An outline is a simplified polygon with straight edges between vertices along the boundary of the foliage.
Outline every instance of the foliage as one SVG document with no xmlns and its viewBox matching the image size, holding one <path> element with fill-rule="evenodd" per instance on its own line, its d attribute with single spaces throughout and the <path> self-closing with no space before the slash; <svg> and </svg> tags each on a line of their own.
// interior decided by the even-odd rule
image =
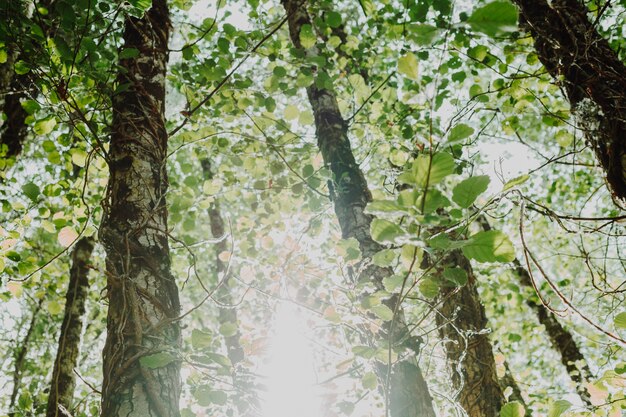
<svg viewBox="0 0 626 417">
<path fill-rule="evenodd" d="M 612 201 L 602 176 L 558 86 L 539 64 L 531 39 L 517 28 L 517 11 L 509 1 L 454 2 L 447 0 L 309 2 L 307 8 L 315 20 L 298 34 L 304 47 L 317 47 L 318 55 L 306 57 L 291 46 L 279 1 L 259 0 L 212 2 L 170 0 L 174 25 L 168 73 L 167 125 L 170 132 L 168 162 L 168 202 L 172 264 L 185 310 L 182 352 L 156 352 L 139 360 L 152 370 L 182 360 L 185 415 L 234 415 L 241 404 L 253 404 L 263 393 L 256 378 L 271 348 L 271 325 L 279 304 L 294 305 L 303 318 L 303 332 L 316 343 L 315 364 L 324 401 L 335 415 L 364 416 L 382 402 L 372 358 L 385 362 L 396 358 L 387 341 L 359 341 L 355 328 L 377 328 L 396 314 L 387 301 L 398 294 L 419 344 L 420 360 L 442 416 L 454 412 L 449 377 L 442 371 L 441 344 L 436 336 L 433 305 L 441 289 L 463 287 L 469 279 L 464 270 L 437 262 L 428 269 L 426 259 L 441 260 L 457 249 L 471 259 L 489 320 L 490 337 L 523 389 L 526 408 L 541 416 L 617 416 L 626 408 L 624 350 L 626 315 L 624 308 L 624 215 Z M 40 414 L 45 404 L 69 270 L 69 252 L 79 236 L 97 236 L 108 173 L 106 162 L 111 121 L 111 97 L 129 87 L 116 81 L 117 60 L 141 54 L 120 44 L 125 18 L 138 17 L 151 5 L 149 1 L 59 0 L 47 6 L 43 3 L 0 24 L 0 65 L 16 50 L 15 73 L 29 77 L 35 88 L 23 102 L 29 133 L 22 154 L 14 160 L 0 158 L 0 316 L 3 320 L 0 387 L 12 380 L 17 355 L 33 315 L 37 315 L 22 371 L 15 411 Z M 304 89 L 312 84 L 334 88 L 356 157 L 367 178 L 373 197 L 366 210 L 374 216 L 370 233 L 385 249 L 365 261 L 356 240 L 343 240 L 332 209 L 332 175 L 317 149 L 313 114 Z M 74 416 L 98 415 L 102 344 L 106 334 L 104 252 L 100 247 L 91 259 L 91 288 Z M 533 312 L 527 306 L 528 299 L 547 304 L 575 336 L 596 378 L 591 382 L 592 410 L 579 401 Z M 227 265 L 239 323 L 219 323 L 216 291 L 225 277 L 217 272 L 216 256 Z M 589 4 L 601 30 L 616 50 L 622 46 L 621 26 L 625 4 L 611 4 L 602 16 Z M 378 289 L 358 275 L 369 263 L 395 271 Z M 224 341 L 239 329 L 246 360 L 234 367 Z M 211 236 L 209 210 L 216 201 L 227 224 L 226 236 Z M 518 283 L 514 259 L 533 273 L 534 290 Z M 523 416 L 524 406 L 510 399 L 500 412 L 503 417 Z M 210 159 L 215 172 L 211 179 L 202 175 L 202 159 Z M 486 217 L 494 230 L 483 230 L 480 218 Z M 0 408 L 9 407 L 9 395 L 1 395 Z M 224 241 L 228 249 L 215 254 L 216 243 Z"/>
</svg>

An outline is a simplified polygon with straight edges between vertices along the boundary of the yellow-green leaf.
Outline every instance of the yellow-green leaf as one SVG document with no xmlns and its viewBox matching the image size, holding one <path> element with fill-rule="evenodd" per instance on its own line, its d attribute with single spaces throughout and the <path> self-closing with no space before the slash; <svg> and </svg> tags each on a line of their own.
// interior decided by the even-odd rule
<svg viewBox="0 0 626 417">
<path fill-rule="evenodd" d="M 414 54 L 409 52 L 403 56 L 398 59 L 398 71 L 404 75 L 408 78 L 413 80 L 417 80 L 418 76 L 418 62 L 417 58 Z"/>
</svg>

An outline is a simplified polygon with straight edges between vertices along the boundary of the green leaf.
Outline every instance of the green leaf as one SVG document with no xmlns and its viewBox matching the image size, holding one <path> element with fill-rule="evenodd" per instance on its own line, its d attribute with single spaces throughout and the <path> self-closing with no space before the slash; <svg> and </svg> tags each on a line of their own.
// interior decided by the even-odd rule
<svg viewBox="0 0 626 417">
<path fill-rule="evenodd" d="M 469 18 L 468 22 L 475 31 L 481 32 L 493 37 L 509 32 L 514 32 L 518 30 L 517 24 L 518 18 L 516 7 L 508 1 L 495 1 L 475 10 Z"/>
<path fill-rule="evenodd" d="M 452 200 L 460 206 L 464 208 L 470 207 L 474 202 L 478 196 L 487 190 L 490 180 L 489 176 L 484 175 L 480 176 L 471 177 L 462 181 L 454 187 L 453 192 Z"/>
<path fill-rule="evenodd" d="M 506 404 L 501 408 L 500 413 L 500 417 L 524 417 L 525 413 L 525 409 L 523 405 L 517 401 L 513 401 Z"/>
<path fill-rule="evenodd" d="M 383 213 L 391 213 L 398 212 L 402 213 L 407 211 L 404 208 L 394 201 L 384 200 L 375 200 L 367 204 L 365 209 L 366 213 L 374 214 Z"/>
<path fill-rule="evenodd" d="M 198 401 L 198 405 L 203 407 L 207 407 L 213 404 L 224 405 L 227 401 L 227 394 L 222 391 L 217 391 L 211 390 L 209 387 L 203 386 L 197 389 L 193 394 L 194 398 Z"/>
<path fill-rule="evenodd" d="M 340 14 L 336 12 L 332 11 L 331 11 L 327 13 L 326 18 L 326 23 L 331 27 L 336 28 L 340 26 L 342 22 L 342 19 Z"/>
<path fill-rule="evenodd" d="M 18 61 L 14 64 L 14 70 L 17 75 L 23 75 L 29 72 L 30 71 L 30 67 L 29 66 L 25 61 L 22 60 Z"/>
<path fill-rule="evenodd" d="M 72 163 L 80 167 L 84 167 L 88 156 L 87 152 L 81 149 L 74 149 L 70 151 L 72 158 Z"/>
<path fill-rule="evenodd" d="M 381 267 L 385 267 L 390 266 L 393 261 L 396 257 L 395 251 L 389 249 L 385 249 L 376 253 L 372 258 L 372 262 L 376 265 Z"/>
<path fill-rule="evenodd" d="M 389 292 L 393 292 L 399 290 L 401 287 L 405 279 L 405 275 L 396 274 L 391 276 L 386 277 L 383 279 L 383 283 L 385 290 Z"/>
<path fill-rule="evenodd" d="M 63 307 L 56 301 L 49 301 L 47 304 L 47 308 L 48 312 L 52 315 L 56 315 L 60 314 L 63 310 Z"/>
<path fill-rule="evenodd" d="M 528 174 L 524 174 L 513 179 L 504 184 L 503 188 L 503 192 L 514 187 L 522 184 L 526 182 L 530 177 Z"/>
<path fill-rule="evenodd" d="M 455 142 L 460 141 L 470 136 L 474 133 L 474 128 L 462 123 L 453 127 L 450 131 L 448 138 L 448 142 Z"/>
<path fill-rule="evenodd" d="M 192 347 L 195 349 L 202 349 L 211 346 L 212 336 L 211 334 L 202 331 L 197 329 L 192 329 L 191 339 Z"/>
<path fill-rule="evenodd" d="M 345 261 L 349 261 L 356 260 L 360 259 L 361 253 L 358 241 L 354 238 L 340 240 L 337 244 L 337 251 L 339 256 L 343 257 Z"/>
<path fill-rule="evenodd" d="M 40 109 L 41 109 L 41 107 L 37 101 L 33 100 L 26 100 L 22 102 L 21 101 L 21 105 L 24 110 L 30 115 L 34 114 L 34 113 Z"/>
<path fill-rule="evenodd" d="M 160 352 L 155 354 L 144 356 L 140 358 L 140 362 L 141 366 L 151 369 L 155 369 L 165 367 L 177 359 L 171 354 L 167 352 Z"/>
<path fill-rule="evenodd" d="M 124 48 L 119 54 L 119 59 L 126 59 L 135 58 L 139 56 L 139 50 L 136 48 Z"/>
<path fill-rule="evenodd" d="M 548 417 L 558 417 L 560 416 L 570 408 L 572 404 L 569 401 L 565 400 L 557 400 L 551 405 L 548 413 Z"/>
<path fill-rule="evenodd" d="M 2 48 L 1 50 L 0 48 L 0 64 L 2 64 L 6 63 L 7 59 L 8 59 L 8 55 L 6 49 Z"/>
<path fill-rule="evenodd" d="M 224 336 L 225 337 L 229 337 L 233 336 L 237 334 L 238 328 L 237 323 L 227 322 L 222 324 L 221 325 L 219 329 L 220 334 Z"/>
<path fill-rule="evenodd" d="M 393 311 L 387 306 L 383 304 L 381 304 L 370 308 L 370 312 L 371 310 L 376 316 L 385 321 L 389 321 L 393 319 Z"/>
<path fill-rule="evenodd" d="M 621 312 L 615 316 L 614 321 L 616 328 L 622 329 L 626 329 L 626 312 Z"/>
<path fill-rule="evenodd" d="M 397 179 L 402 182 L 415 185 L 420 187 L 424 187 L 436 184 L 455 171 L 456 166 L 453 157 L 449 153 L 443 152 L 433 154 L 431 163 L 431 156 L 427 154 L 420 154 L 414 161 L 409 175 L 402 175 Z"/>
<path fill-rule="evenodd" d="M 422 295 L 427 298 L 435 298 L 439 293 L 439 286 L 436 282 L 429 278 L 426 278 L 421 281 L 419 285 L 419 290 Z"/>
<path fill-rule="evenodd" d="M 293 120 L 297 118 L 299 114 L 299 110 L 297 106 L 293 105 L 288 105 L 287 107 L 286 105 L 284 112 L 284 116 L 286 120 Z"/>
<path fill-rule="evenodd" d="M 316 45 L 317 39 L 312 27 L 310 24 L 304 24 L 301 28 L 300 35 L 299 33 L 300 42 L 303 48 L 307 49 Z"/>
<path fill-rule="evenodd" d="M 49 133 L 53 130 L 57 123 L 54 117 L 51 116 L 41 120 L 38 120 L 35 124 L 33 128 L 34 132 L 38 135 L 44 135 Z"/>
<path fill-rule="evenodd" d="M 513 246 L 507 235 L 500 231 L 494 230 L 480 232 L 472 236 L 462 248 L 463 253 L 469 258 L 473 259 L 479 262 L 509 262 L 515 260 L 515 251 Z"/>
<path fill-rule="evenodd" d="M 404 234 L 404 230 L 394 223 L 383 219 L 374 219 L 371 224 L 370 229 L 372 237 L 375 241 L 380 242 L 392 242 L 398 237 Z"/>
<path fill-rule="evenodd" d="M 448 280 L 457 286 L 462 286 L 466 284 L 468 280 L 468 274 L 464 269 L 456 267 L 451 268 L 445 268 L 443 272 L 443 276 Z"/>
<path fill-rule="evenodd" d="M 23 185 L 22 188 L 23 193 L 28 197 L 31 201 L 36 202 L 38 197 L 40 193 L 40 191 L 39 187 L 35 184 L 31 182 L 28 183 Z"/>
<path fill-rule="evenodd" d="M 414 54 L 409 52 L 403 56 L 398 59 L 398 71 L 409 79 L 416 80 L 418 79 L 418 62 L 417 58 Z"/>
<path fill-rule="evenodd" d="M 374 372 L 368 372 L 362 377 L 361 381 L 364 388 L 372 390 L 376 388 L 377 386 L 377 378 Z"/>
</svg>

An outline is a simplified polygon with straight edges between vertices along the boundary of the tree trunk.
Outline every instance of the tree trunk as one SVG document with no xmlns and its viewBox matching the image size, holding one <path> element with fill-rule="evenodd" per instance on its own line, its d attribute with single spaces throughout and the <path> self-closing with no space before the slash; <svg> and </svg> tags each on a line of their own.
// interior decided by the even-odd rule
<svg viewBox="0 0 626 417">
<path fill-rule="evenodd" d="M 554 313 L 540 302 L 538 302 L 534 299 L 529 299 L 525 301 L 529 307 L 534 310 L 537 315 L 538 320 L 545 328 L 554 349 L 558 351 L 561 357 L 561 362 L 565 367 L 571 379 L 575 384 L 577 392 L 585 404 L 589 406 L 593 406 L 590 399 L 590 395 L 585 385 L 592 379 L 592 374 L 584 357 L 571 333 L 560 324 Z M 518 259 L 515 259 L 513 263 L 515 267 L 513 271 L 514 275 L 518 278 L 518 283 L 524 287 L 535 291 L 529 272 L 522 265 Z M 478 220 L 485 232 L 492 229 L 485 217 L 481 216 Z"/>
<path fill-rule="evenodd" d="M 94 246 L 94 239 L 90 237 L 83 237 L 76 244 L 72 254 L 72 266 L 70 272 L 70 279 L 66 299 L 65 309 L 54 367 L 47 407 L 46 417 L 61 417 L 65 415 L 60 406 L 67 410 L 71 410 L 75 384 L 74 368 L 76 367 L 80 348 L 80 343 L 83 324 L 83 317 L 85 313 L 85 303 L 88 296 L 89 286 L 88 274 L 89 270 L 89 262 Z"/>
<path fill-rule="evenodd" d="M 511 388 L 511 392 L 508 396 L 508 402 L 516 401 L 524 407 L 524 417 L 532 417 L 532 411 L 528 406 L 522 394 L 522 392 L 509 367 L 508 363 L 505 361 L 504 363 L 505 373 L 499 380 L 500 386 L 503 394 L 507 388 Z"/>
<path fill-rule="evenodd" d="M 18 52 L 18 45 L 7 39 L 7 57 L 6 62 L 0 65 L 0 110 L 5 114 L 6 119 L 0 123 L 0 159 L 4 159 L 0 165 L 0 172 L 5 171 L 8 167 L 7 161 L 20 154 L 27 132 L 25 121 L 27 114 L 21 105 L 21 101 L 27 97 L 32 84 L 28 75 L 17 75 L 14 71 L 14 65 L 19 59 Z M 9 25 L 28 13 L 25 2 L 19 1 L 10 1 L 0 7 L 0 12 L 5 20 L 9 20 Z M 7 38 L 11 37 L 7 33 Z M 13 27 L 17 27 L 16 23 Z"/>
<path fill-rule="evenodd" d="M 589 20 L 587 7 L 578 0 L 512 0 L 520 8 L 522 27 L 527 27 L 534 38 L 535 47 L 539 58 L 551 75 L 563 86 L 579 125 L 584 130 L 588 144 L 594 149 L 598 160 L 605 172 L 608 183 L 615 197 L 626 203 L 626 67 Z"/>
<path fill-rule="evenodd" d="M 307 88 L 307 94 L 314 114 L 318 146 L 325 162 L 331 169 L 334 179 L 331 190 L 336 215 L 344 238 L 354 238 L 358 241 L 364 259 L 369 258 L 382 249 L 382 246 L 373 240 L 370 233 L 370 224 L 373 218 L 363 211 L 372 198 L 364 176 L 353 155 L 348 136 L 348 127 L 339 110 L 336 96 L 332 90 L 320 88 L 313 84 Z M 401 359 L 389 369 L 388 365 L 379 363 L 377 367 L 378 376 L 385 393 L 385 398 L 392 417 L 434 417 L 435 413 L 429 391 L 416 359 L 419 348 L 414 341 L 406 324 L 402 307 L 395 309 L 399 298 L 396 296 L 385 302 L 391 309 L 397 311 L 394 320 L 383 323 L 383 333 L 378 337 L 389 341 L 394 350 L 397 350 Z M 311 25 L 311 20 L 306 10 L 304 2 L 297 0 L 281 0 L 287 13 L 290 36 L 295 47 L 301 50 L 308 56 L 317 55 L 316 47 L 304 49 L 301 44 L 299 35 L 303 24 Z M 360 279 L 369 280 L 378 288 L 383 289 L 383 279 L 393 274 L 392 269 L 369 265 L 362 271 Z M 415 353 L 408 353 L 403 347 L 411 343 Z"/>
<path fill-rule="evenodd" d="M 128 87 L 113 96 L 113 126 L 108 161 L 110 172 L 104 216 L 100 231 L 100 239 L 106 250 L 107 285 L 109 305 L 107 324 L 107 337 L 103 354 L 102 416 L 175 417 L 179 416 L 181 335 L 177 318 L 180 312 L 177 284 L 170 270 L 166 199 L 168 183 L 166 174 L 167 136 L 164 117 L 165 83 L 170 23 L 166 0 L 153 0 L 152 6 L 141 19 L 129 17 L 125 23 L 124 48 L 136 48 L 139 52 L 138 57 L 121 59 L 117 83 Z"/>
<path fill-rule="evenodd" d="M 241 416 L 247 415 L 251 403 L 255 403 L 254 399 L 247 398 L 249 394 L 248 390 L 251 386 L 250 382 L 240 376 L 238 370 L 239 364 L 244 361 L 244 350 L 240 343 L 241 335 L 239 328 L 238 316 L 231 291 L 230 282 L 227 266 L 218 256 L 227 249 L 226 230 L 219 203 L 216 199 L 211 205 L 208 212 L 209 216 L 211 233 L 214 239 L 224 238 L 215 244 L 215 257 L 217 276 L 222 280 L 214 296 L 219 304 L 218 317 L 220 324 L 230 323 L 237 326 L 236 333 L 224 337 L 228 357 L 232 365 L 232 377 L 235 388 L 240 392 L 241 396 L 236 403 Z M 213 179 L 210 160 L 206 158 L 201 160 L 204 178 Z"/>
<path fill-rule="evenodd" d="M 554 314 L 545 306 L 541 302 L 537 302 L 530 298 L 527 303 L 536 313 L 539 321 L 545 328 L 554 349 L 558 351 L 561 357 L 561 362 L 565 367 L 571 379 L 575 384 L 577 392 L 585 404 L 589 406 L 593 406 L 590 399 L 590 395 L 586 387 L 587 382 L 591 379 L 592 374 L 584 357 L 571 333 L 561 325 Z M 519 277 L 519 281 L 523 286 L 532 287 L 532 283 L 527 270 L 520 263 L 517 259 L 514 261 L 515 269 L 515 274 Z"/>
<path fill-rule="evenodd" d="M 21 345 L 17 346 L 16 352 L 14 354 L 13 388 L 10 395 L 9 406 L 9 417 L 14 417 L 16 413 L 13 411 L 20 388 L 24 369 L 23 370 L 24 364 L 28 351 L 30 340 L 35 330 L 37 318 L 43 304 L 44 298 L 41 298 L 33 311 L 31 320 L 29 324 L 27 332 L 22 341 Z"/>
<path fill-rule="evenodd" d="M 470 417 L 497 417 L 504 402 L 504 397 L 497 375 L 493 350 L 487 334 L 484 333 L 487 319 L 476 288 L 476 280 L 469 260 L 458 250 L 454 250 L 447 256 L 445 263 L 451 266 L 461 268 L 467 273 L 468 281 L 463 287 L 443 287 L 440 292 L 440 302 L 436 319 L 441 338 L 445 341 L 446 355 L 450 365 L 453 385 L 458 391 L 458 401 Z"/>
</svg>

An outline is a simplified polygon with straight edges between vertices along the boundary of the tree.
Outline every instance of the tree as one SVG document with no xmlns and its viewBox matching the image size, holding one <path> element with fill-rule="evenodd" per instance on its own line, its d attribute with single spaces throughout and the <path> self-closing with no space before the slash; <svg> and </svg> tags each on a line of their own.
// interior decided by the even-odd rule
<svg viewBox="0 0 626 417">
<path fill-rule="evenodd" d="M 372 220 L 371 216 L 365 213 L 365 207 L 372 199 L 367 183 L 352 153 L 347 133 L 348 127 L 339 110 L 336 98 L 332 90 L 311 85 L 306 91 L 314 114 L 318 146 L 333 175 L 331 195 L 344 239 L 355 238 L 365 259 L 371 258 L 383 247 L 373 240 L 369 231 Z M 428 416 L 435 415 L 429 391 L 418 365 L 413 357 L 409 356 L 397 363 L 379 364 L 378 373 L 384 392 L 386 404 L 390 408 L 391 416 Z M 386 319 L 379 337 L 387 342 L 389 351 L 398 349 L 401 353 L 409 345 L 416 355 L 419 351 L 419 344 L 411 334 L 406 322 L 397 296 L 390 298 L 385 304 L 392 316 Z M 284 0 L 283 5 L 287 13 L 290 36 L 295 47 L 303 51 L 305 56 L 316 56 L 316 49 L 303 47 L 301 37 L 305 27 L 311 28 L 311 21 L 304 5 L 297 1 Z M 359 280 L 372 282 L 377 289 L 383 289 L 383 280 L 393 274 L 392 269 L 369 265 L 360 272 Z"/>
<path fill-rule="evenodd" d="M 599 146 L 619 123 L 603 105 L 619 107 L 615 81 L 626 47 L 622 34 L 623 2 L 527 2 L 506 0 L 312 1 L 240 0 L 207 3 L 196 0 L 37 0 L 2 4 L 0 27 L 0 88 L 2 109 L 0 131 L 16 133 L 19 154 L 4 139 L 0 148 L 0 350 L 0 409 L 11 415 L 114 415 L 266 417 L 453 415 L 490 416 L 614 417 L 626 407 L 623 354 L 626 345 L 624 299 L 624 215 L 618 205 L 617 169 L 614 148 Z M 587 56 L 570 50 L 591 39 Z M 612 57 L 607 71 L 596 52 Z M 593 110 L 591 119 L 580 118 L 586 104 Z"/>
<path fill-rule="evenodd" d="M 177 283 L 170 270 L 166 204 L 167 176 L 164 162 L 167 156 L 167 135 L 164 118 L 165 98 L 165 80 L 168 52 L 167 46 L 170 26 L 168 8 L 165 0 L 156 0 L 141 18 L 130 17 L 125 21 L 124 46 L 126 54 L 121 56 L 118 83 L 125 87 L 113 97 L 113 121 L 111 142 L 107 157 L 110 173 L 105 212 L 99 238 L 107 251 L 107 289 L 109 304 L 107 324 L 107 340 L 103 355 L 104 376 L 102 402 L 102 416 L 179 416 L 180 362 L 176 356 L 180 343 L 180 327 L 177 321 L 180 311 Z"/>
<path fill-rule="evenodd" d="M 566 0 L 551 3 L 547 2 L 514 1 L 520 9 L 523 20 L 523 26 L 527 26 L 534 39 L 537 54 L 548 72 L 556 79 L 562 79 L 563 86 L 574 112 L 577 116 L 579 125 L 583 130 L 605 173 L 607 181 L 617 199 L 626 200 L 625 154 L 626 144 L 623 140 L 625 127 L 623 121 L 624 98 L 622 85 L 626 72 L 626 67 L 604 38 L 598 33 L 595 22 L 590 22 L 587 16 L 588 8 L 578 0 Z"/>
</svg>

